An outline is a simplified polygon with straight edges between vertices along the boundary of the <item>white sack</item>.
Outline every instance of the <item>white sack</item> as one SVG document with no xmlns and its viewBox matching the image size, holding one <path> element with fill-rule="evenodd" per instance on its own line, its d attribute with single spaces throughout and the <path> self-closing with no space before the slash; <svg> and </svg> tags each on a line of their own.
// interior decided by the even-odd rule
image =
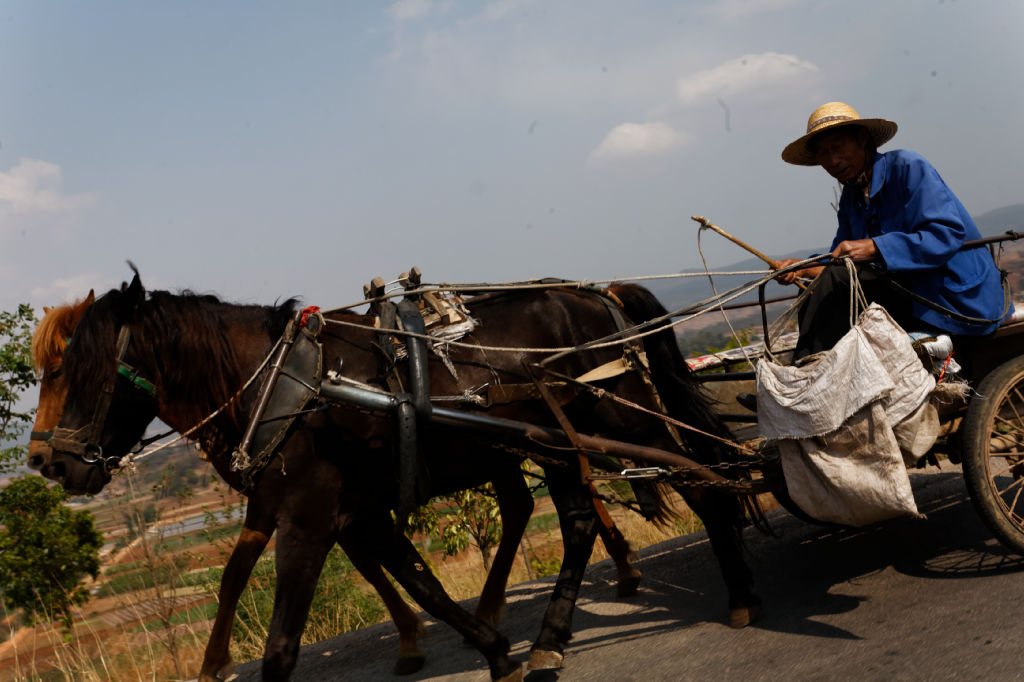
<svg viewBox="0 0 1024 682">
<path fill-rule="evenodd" d="M 860 317 L 857 324 L 830 350 L 803 367 L 785 367 L 763 360 L 758 365 L 758 419 L 762 437 L 778 441 L 789 495 L 810 516 L 819 520 L 857 526 L 900 515 L 917 513 L 900 447 L 904 444 L 909 459 L 929 450 L 937 432 L 937 417 L 926 401 L 935 384 L 933 376 L 923 368 L 906 334 L 882 307 L 872 304 Z M 898 424 L 900 443 L 891 425 Z"/>
<path fill-rule="evenodd" d="M 860 526 L 901 515 L 916 514 L 917 510 L 909 480 L 896 440 L 890 428 L 880 401 L 875 401 L 852 416 L 842 428 L 828 435 L 803 439 L 788 439 L 779 442 L 784 477 L 791 497 L 798 506 L 817 520 L 853 526 Z"/>
<path fill-rule="evenodd" d="M 895 385 L 884 401 L 885 412 L 890 424 L 896 425 L 920 408 L 936 385 L 935 379 L 920 360 L 907 333 L 894 321 L 886 310 L 876 304 L 871 304 L 860 316 L 857 323 L 882 366 Z"/>
<path fill-rule="evenodd" d="M 781 365 L 762 359 L 757 366 L 758 425 L 761 436 L 769 440 L 811 437 L 834 432 L 852 415 L 871 402 L 880 399 L 894 389 L 895 385 L 871 346 L 865 333 L 858 327 L 854 327 L 829 351 L 819 354 L 816 361 L 799 367 Z"/>
</svg>

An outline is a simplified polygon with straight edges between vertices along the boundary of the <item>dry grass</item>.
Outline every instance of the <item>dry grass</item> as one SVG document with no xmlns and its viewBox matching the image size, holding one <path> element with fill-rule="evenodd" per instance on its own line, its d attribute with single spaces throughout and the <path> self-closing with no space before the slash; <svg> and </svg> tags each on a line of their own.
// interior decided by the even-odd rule
<svg viewBox="0 0 1024 682">
<path fill-rule="evenodd" d="M 109 680 L 182 680 L 197 675 L 211 622 L 198 606 L 213 599 L 217 585 L 172 589 L 167 584 L 93 601 L 86 610 L 78 613 L 71 634 L 52 627 L 19 627 L 11 624 L 12 637 L 0 645 L 0 679 L 30 682 L 97 682 Z M 358 582 L 348 596 L 327 599 L 312 612 L 303 637 L 304 645 L 388 619 L 376 595 L 358 578 Z M 609 505 L 610 513 L 635 550 L 701 529 L 701 521 L 675 496 L 678 518 L 668 527 L 657 527 L 623 506 Z M 486 578 L 480 553 L 472 549 L 447 559 L 437 552 L 428 559 L 446 590 L 457 601 L 478 596 Z M 533 532 L 522 542 L 508 584 L 513 585 L 539 577 L 538 571 L 555 572 L 561 557 L 561 536 L 557 527 Z M 232 640 L 232 656 L 239 661 L 260 658 L 267 633 L 268 617 L 251 617 L 245 621 L 236 618 Z M 265 613 L 273 591 L 273 582 L 255 575 L 239 606 L 255 614 Z M 119 559 L 154 566 L 169 559 L 144 543 L 131 552 L 121 552 Z M 224 563 L 227 546 L 224 540 L 203 549 L 206 565 Z M 364 598 L 373 601 L 378 609 L 344 608 L 349 603 L 363 602 Z M 536 515 L 549 515 L 553 512 L 549 501 L 540 498 Z M 590 560 L 595 563 L 609 556 L 599 541 Z M 4 622 L 17 623 L 14 616 Z"/>
</svg>

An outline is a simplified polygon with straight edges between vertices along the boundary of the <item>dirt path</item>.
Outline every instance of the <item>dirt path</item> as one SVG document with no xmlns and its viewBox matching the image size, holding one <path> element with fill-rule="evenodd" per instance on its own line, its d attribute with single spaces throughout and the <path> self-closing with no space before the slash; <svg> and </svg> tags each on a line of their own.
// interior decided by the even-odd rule
<svg viewBox="0 0 1024 682">
<path fill-rule="evenodd" d="M 991 540 L 966 499 L 960 474 L 948 471 L 912 475 L 917 500 L 927 519 L 897 519 L 864 529 L 832 531 L 802 523 L 782 511 L 772 514 L 780 539 L 748 532 L 747 541 L 765 612 L 754 626 L 738 631 L 724 626 L 726 596 L 710 547 L 701 533 L 677 539 L 640 551 L 645 578 L 639 596 L 622 602 L 614 598 L 614 572 L 606 561 L 591 568 L 575 619 L 573 636 L 562 672 L 529 674 L 527 680 L 676 680 L 681 679 L 760 680 L 825 679 L 892 680 L 1019 679 L 1019 643 L 1024 633 L 1016 608 L 1024 596 L 1024 561 Z M 308 682 L 344 680 L 399 680 L 390 674 L 396 643 L 391 624 L 383 624 L 303 648 L 293 679 Z M 427 666 L 410 680 L 482 680 L 488 678 L 482 657 L 462 646 L 459 637 L 444 624 L 428 625 Z M 550 593 L 550 579 L 517 586 L 510 591 L 509 615 L 501 629 L 513 643 L 513 657 L 524 661 Z M 258 661 L 239 667 L 238 682 L 258 680 Z"/>
</svg>

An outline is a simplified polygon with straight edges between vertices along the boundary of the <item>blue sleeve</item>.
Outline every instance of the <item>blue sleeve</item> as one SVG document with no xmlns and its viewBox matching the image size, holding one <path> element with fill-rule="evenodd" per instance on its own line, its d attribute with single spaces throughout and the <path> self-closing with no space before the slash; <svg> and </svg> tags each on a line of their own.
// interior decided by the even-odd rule
<svg viewBox="0 0 1024 682">
<path fill-rule="evenodd" d="M 943 265 L 955 254 L 965 240 L 966 229 L 958 209 L 958 202 L 936 171 L 924 158 L 914 154 L 906 154 L 905 163 L 893 164 L 891 177 L 886 180 L 888 192 L 887 202 L 893 202 L 883 219 L 893 224 L 882 226 L 882 234 L 873 239 L 888 269 L 895 271 L 930 269 Z"/>
</svg>

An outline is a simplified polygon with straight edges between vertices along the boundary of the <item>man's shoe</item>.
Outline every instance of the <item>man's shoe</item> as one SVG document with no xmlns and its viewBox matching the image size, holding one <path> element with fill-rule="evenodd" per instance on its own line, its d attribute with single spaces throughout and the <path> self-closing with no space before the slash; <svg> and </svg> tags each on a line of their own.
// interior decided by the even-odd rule
<svg viewBox="0 0 1024 682">
<path fill-rule="evenodd" d="M 757 412 L 757 398 L 756 394 L 746 393 L 736 395 L 736 401 L 745 408 L 753 412 Z"/>
</svg>

